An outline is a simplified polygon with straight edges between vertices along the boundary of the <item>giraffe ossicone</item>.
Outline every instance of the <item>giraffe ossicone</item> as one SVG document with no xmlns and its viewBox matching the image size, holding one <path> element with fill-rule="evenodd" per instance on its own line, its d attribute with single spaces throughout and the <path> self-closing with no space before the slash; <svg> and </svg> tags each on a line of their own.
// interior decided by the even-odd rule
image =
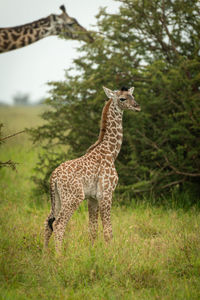
<svg viewBox="0 0 200 300">
<path fill-rule="evenodd" d="M 14 27 L 0 28 L 0 53 L 6 52 L 26 46 L 35 42 L 48 36 L 55 35 L 61 35 L 66 38 L 76 40 L 82 40 L 88 42 L 93 42 L 93 39 L 89 32 L 83 27 L 81 26 L 75 18 L 69 16 L 67 13 L 64 5 L 61 5 L 60 8 L 63 12 L 59 15 L 52 14 L 45 18 L 40 19 L 36 21 L 22 25 Z"/>
<path fill-rule="evenodd" d="M 123 88 L 117 91 L 113 91 L 103 86 L 103 88 L 109 100 L 105 105 L 102 112 L 100 133 L 97 142 L 90 147 L 84 155 L 76 159 L 64 162 L 53 171 L 50 180 L 51 206 L 51 211 L 45 222 L 45 233 L 44 246 L 47 247 L 50 237 L 54 231 L 56 249 L 59 253 L 61 249 L 65 228 L 69 220 L 73 213 L 84 199 L 88 199 L 89 223 L 90 235 L 92 240 L 96 239 L 98 226 L 98 215 L 100 215 L 102 221 L 105 241 L 109 241 L 112 237 L 112 229 L 110 213 L 111 212 L 112 196 L 118 181 L 118 177 L 114 163 L 117 157 L 121 147 L 123 134 L 122 133 L 122 119 L 124 110 L 140 111 L 140 106 L 135 100 L 133 94 L 133 88 Z"/>
</svg>

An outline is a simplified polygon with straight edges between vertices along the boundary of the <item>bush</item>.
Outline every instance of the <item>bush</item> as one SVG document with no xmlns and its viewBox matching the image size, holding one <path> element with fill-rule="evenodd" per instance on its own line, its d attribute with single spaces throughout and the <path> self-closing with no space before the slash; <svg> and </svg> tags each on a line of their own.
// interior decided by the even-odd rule
<svg viewBox="0 0 200 300">
<path fill-rule="evenodd" d="M 97 16 L 99 31 L 104 33 L 105 38 L 96 33 L 95 43 L 83 45 L 79 50 L 81 54 L 80 58 L 74 60 L 73 70 L 76 70 L 76 75 L 71 75 L 70 70 L 66 73 L 66 80 L 62 82 L 51 82 L 51 97 L 45 102 L 52 108 L 42 115 L 47 124 L 31 130 L 33 140 L 42 144 L 45 150 L 37 167 L 37 172 L 35 178 L 40 190 L 47 192 L 49 174 L 61 162 L 84 154 L 87 148 L 97 139 L 98 135 L 100 117 L 105 97 L 102 89 L 103 85 L 115 90 L 123 86 L 135 86 L 135 98 L 142 108 L 142 113 L 136 114 L 127 111 L 124 116 L 124 139 L 122 148 L 116 164 L 120 177 L 118 192 L 137 195 L 143 193 L 160 194 L 170 192 L 175 189 L 188 190 L 199 192 L 200 162 L 200 145 L 199 141 L 200 129 L 199 97 L 200 73 L 199 41 L 200 23 L 199 13 L 200 5 L 197 0 L 183 2 L 178 0 L 173 1 L 152 1 L 120 0 L 121 4 L 118 14 L 108 15 L 105 9 L 101 9 Z"/>
</svg>

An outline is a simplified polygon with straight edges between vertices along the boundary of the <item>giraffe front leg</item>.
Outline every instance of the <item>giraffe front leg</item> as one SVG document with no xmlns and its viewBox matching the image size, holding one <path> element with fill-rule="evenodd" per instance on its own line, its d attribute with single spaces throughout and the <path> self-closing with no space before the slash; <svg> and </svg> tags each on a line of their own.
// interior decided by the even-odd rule
<svg viewBox="0 0 200 300">
<path fill-rule="evenodd" d="M 89 221 L 89 228 L 91 241 L 94 242 L 95 238 L 96 239 L 98 227 L 98 218 L 99 208 L 98 201 L 93 199 L 89 199 L 88 202 Z"/>
<path fill-rule="evenodd" d="M 102 222 L 103 227 L 104 237 L 105 241 L 108 242 L 112 239 L 113 235 L 112 232 L 111 215 L 111 210 L 112 198 L 112 194 L 110 195 L 106 195 L 101 199 L 100 204 L 100 214 Z"/>
</svg>

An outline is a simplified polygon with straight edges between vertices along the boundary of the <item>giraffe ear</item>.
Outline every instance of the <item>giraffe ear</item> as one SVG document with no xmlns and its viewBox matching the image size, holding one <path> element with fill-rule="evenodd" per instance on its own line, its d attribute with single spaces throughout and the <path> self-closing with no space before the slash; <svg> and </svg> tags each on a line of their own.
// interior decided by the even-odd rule
<svg viewBox="0 0 200 300">
<path fill-rule="evenodd" d="M 109 98 L 113 98 L 115 94 L 113 91 L 103 86 L 104 91 L 107 97 Z"/>
<path fill-rule="evenodd" d="M 135 87 L 131 87 L 131 89 L 130 87 L 128 91 L 132 94 L 133 94 L 134 88 Z"/>
</svg>

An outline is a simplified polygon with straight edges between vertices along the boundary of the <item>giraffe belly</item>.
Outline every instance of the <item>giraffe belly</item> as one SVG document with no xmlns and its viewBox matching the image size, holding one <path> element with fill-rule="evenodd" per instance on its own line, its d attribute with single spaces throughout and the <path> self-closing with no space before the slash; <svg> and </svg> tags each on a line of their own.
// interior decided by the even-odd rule
<svg viewBox="0 0 200 300">
<path fill-rule="evenodd" d="M 85 182 L 83 185 L 84 192 L 85 194 L 85 198 L 96 198 L 97 190 L 97 181 L 93 181 L 91 182 Z"/>
</svg>

